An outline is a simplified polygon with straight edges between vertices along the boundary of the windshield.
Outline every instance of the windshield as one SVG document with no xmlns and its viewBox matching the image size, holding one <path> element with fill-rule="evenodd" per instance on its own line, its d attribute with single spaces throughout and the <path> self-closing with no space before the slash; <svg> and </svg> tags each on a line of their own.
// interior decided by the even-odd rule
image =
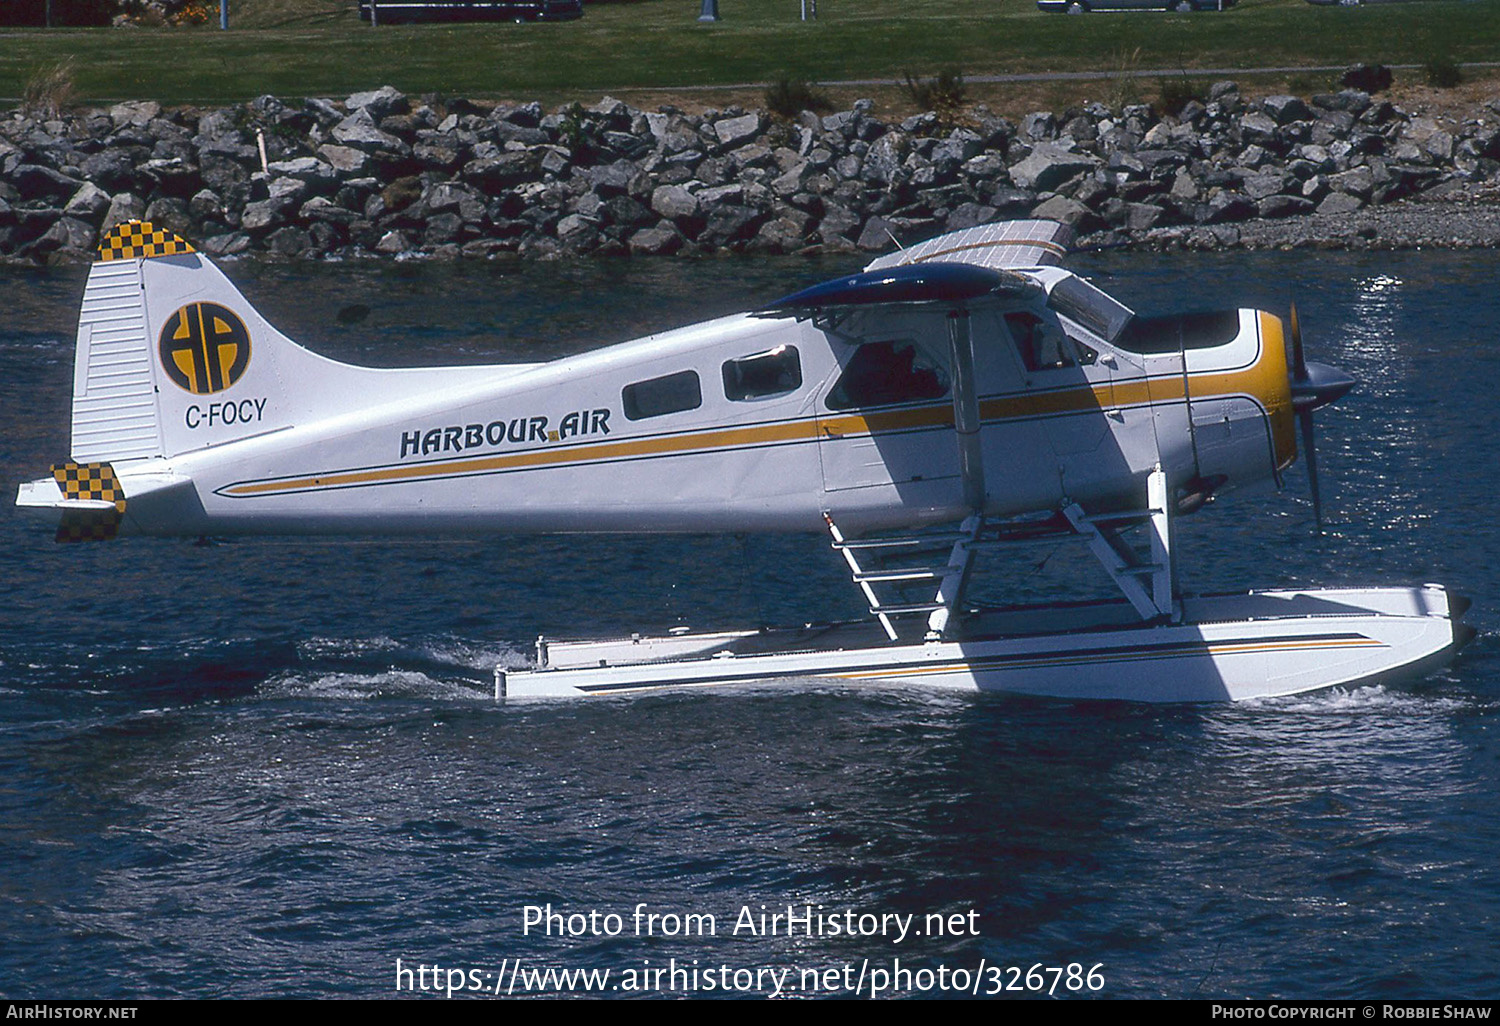
<svg viewBox="0 0 1500 1026">
<path fill-rule="evenodd" d="M 1068 318 L 1106 341 L 1113 342 L 1133 315 L 1132 311 L 1080 278 L 1070 275 L 1057 282 L 1049 292 L 1047 305 L 1058 314 Z"/>
</svg>

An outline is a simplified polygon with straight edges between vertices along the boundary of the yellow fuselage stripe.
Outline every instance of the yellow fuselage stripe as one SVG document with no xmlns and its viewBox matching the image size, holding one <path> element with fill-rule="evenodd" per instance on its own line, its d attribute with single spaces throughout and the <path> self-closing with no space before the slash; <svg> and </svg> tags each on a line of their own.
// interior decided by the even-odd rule
<svg viewBox="0 0 1500 1026">
<path fill-rule="evenodd" d="M 835 416 L 607 442 L 595 442 L 562 449 L 553 448 L 428 463 L 333 472 L 296 478 L 241 483 L 225 487 L 221 493 L 231 497 L 418 480 L 492 472 L 812 440 L 822 431 L 833 437 L 874 435 L 893 431 L 952 426 L 952 405 L 943 404 L 864 415 Z M 981 401 L 980 410 L 984 423 L 1091 412 L 1183 400 L 1190 383 L 1180 375 L 1112 382 L 1048 392 L 1002 396 Z M 1267 341 L 1256 364 L 1235 372 L 1205 372 L 1190 376 L 1193 399 L 1232 395 L 1249 395 L 1261 403 L 1271 417 L 1279 465 L 1288 461 L 1295 452 L 1289 389 L 1278 318 L 1262 314 L 1262 332 Z M 1284 433 L 1292 449 L 1284 451 Z"/>
</svg>

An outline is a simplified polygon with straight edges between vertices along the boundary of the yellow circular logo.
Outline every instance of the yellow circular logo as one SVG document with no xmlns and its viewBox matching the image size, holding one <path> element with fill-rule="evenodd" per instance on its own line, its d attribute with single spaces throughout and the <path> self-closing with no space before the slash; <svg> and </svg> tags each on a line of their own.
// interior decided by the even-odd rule
<svg viewBox="0 0 1500 1026">
<path fill-rule="evenodd" d="M 193 394 L 204 395 L 224 391 L 241 378 L 249 363 L 251 346 L 248 332 L 242 320 L 227 308 L 217 303 L 203 302 L 184 306 L 168 318 L 159 336 L 159 357 L 164 370 L 174 383 Z"/>
</svg>

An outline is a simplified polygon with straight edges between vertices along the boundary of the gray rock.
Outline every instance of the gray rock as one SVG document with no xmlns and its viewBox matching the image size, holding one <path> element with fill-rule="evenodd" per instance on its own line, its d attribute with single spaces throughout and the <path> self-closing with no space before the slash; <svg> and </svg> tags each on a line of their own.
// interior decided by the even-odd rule
<svg viewBox="0 0 1500 1026">
<path fill-rule="evenodd" d="M 1274 146 L 1277 140 L 1277 122 L 1267 114 L 1259 111 L 1254 111 L 1240 117 L 1240 126 L 1242 137 L 1245 142 L 1258 144 L 1264 146 Z"/>
<path fill-rule="evenodd" d="M 1261 200 L 1257 206 L 1257 212 L 1260 217 L 1270 219 L 1297 216 L 1312 212 L 1315 206 L 1313 202 L 1299 196 L 1275 195 Z"/>
<path fill-rule="evenodd" d="M 268 165 L 269 174 L 284 177 L 301 182 L 310 190 L 315 192 L 330 191 L 337 186 L 339 179 L 337 172 L 330 164 L 313 157 L 301 157 L 290 160 L 274 162 Z"/>
<path fill-rule="evenodd" d="M 107 113 L 116 127 L 130 126 L 143 127 L 161 115 L 161 105 L 154 101 L 129 101 L 113 105 Z"/>
<path fill-rule="evenodd" d="M 1355 89 L 1344 89 L 1337 93 L 1315 95 L 1312 99 L 1313 105 L 1330 111 L 1342 111 L 1358 116 L 1371 106 L 1371 96 L 1366 92 Z"/>
<path fill-rule="evenodd" d="M 1312 117 L 1312 112 L 1302 100 L 1294 96 L 1284 95 L 1268 96 L 1259 103 L 1260 108 L 1274 119 L 1278 125 L 1285 125 L 1295 121 L 1306 120 Z"/>
<path fill-rule="evenodd" d="M 54 200 L 60 203 L 73 196 L 83 184 L 81 180 L 61 173 L 49 167 L 35 164 L 19 164 L 8 177 L 8 181 L 18 192 L 21 200 Z"/>
<path fill-rule="evenodd" d="M 856 242 L 857 248 L 869 252 L 884 252 L 896 247 L 899 226 L 884 217 L 876 216 L 867 220 Z"/>
<path fill-rule="evenodd" d="M 375 246 L 377 252 L 395 255 L 410 251 L 412 247 L 410 242 L 404 233 L 398 230 L 392 230 L 383 234 Z"/>
<path fill-rule="evenodd" d="M 808 243 L 807 235 L 810 218 L 800 212 L 789 211 L 762 224 L 755 237 L 756 248 L 767 251 L 784 253 L 797 251 Z"/>
<path fill-rule="evenodd" d="M 108 193 L 89 182 L 85 182 L 65 204 L 64 213 L 69 216 L 92 222 L 97 221 L 110 207 L 111 199 Z"/>
<path fill-rule="evenodd" d="M 649 182 L 636 166 L 628 161 L 621 160 L 610 164 L 587 169 L 583 174 L 593 190 L 603 197 L 635 193 L 644 187 L 649 188 Z"/>
<path fill-rule="evenodd" d="M 1256 205 L 1242 195 L 1234 192 L 1221 192 L 1209 199 L 1206 212 L 1206 222 L 1211 223 L 1220 223 L 1245 220 L 1258 214 Z"/>
<path fill-rule="evenodd" d="M 303 221 L 330 223 L 347 228 L 361 217 L 358 213 L 340 206 L 325 196 L 315 196 L 302 205 L 298 213 Z"/>
<path fill-rule="evenodd" d="M 599 234 L 597 224 L 592 220 L 577 214 L 570 214 L 563 217 L 559 222 L 556 230 L 559 241 L 574 252 L 585 252 L 594 248 L 598 244 Z"/>
<path fill-rule="evenodd" d="M 1017 187 L 1038 192 L 1050 191 L 1080 173 L 1092 170 L 1098 165 L 1098 161 L 1090 156 L 1066 151 L 1052 145 L 1043 143 L 1034 148 L 1029 156 L 1010 168 L 1010 177 Z"/>
<path fill-rule="evenodd" d="M 84 255 L 96 245 L 97 235 L 93 226 L 75 217 L 63 217 L 54 223 L 32 246 L 39 255 L 58 251 L 66 252 L 72 259 L 77 259 L 77 255 Z"/>
<path fill-rule="evenodd" d="M 1372 194 L 1376 183 L 1374 173 L 1370 167 L 1362 166 L 1328 177 L 1329 186 L 1337 192 L 1354 196 L 1362 200 L 1368 200 Z"/>
<path fill-rule="evenodd" d="M 669 255 L 681 249 L 685 241 L 682 235 L 674 229 L 666 227 L 655 227 L 640 230 L 632 233 L 628 241 L 629 250 L 632 254 L 643 255 Z"/>
<path fill-rule="evenodd" d="M 1059 221 L 1072 227 L 1079 232 L 1086 232 L 1103 225 L 1103 221 L 1086 206 L 1070 198 L 1058 195 L 1043 201 L 1032 210 L 1032 216 L 1039 219 Z"/>
<path fill-rule="evenodd" d="M 463 178 L 493 192 L 512 188 L 525 182 L 534 180 L 536 173 L 533 155 L 525 150 L 503 154 L 493 158 L 476 159 L 464 165 L 462 172 Z"/>
<path fill-rule="evenodd" d="M 312 240 L 308 232 L 295 227 L 287 226 L 273 232 L 266 239 L 266 247 L 269 251 L 278 255 L 293 258 L 301 256 L 312 248 Z"/>
<path fill-rule="evenodd" d="M 248 204 L 244 207 L 241 219 L 241 226 L 247 231 L 257 232 L 272 228 L 281 223 L 287 204 L 282 201 L 271 201 L 267 200 Z"/>
<path fill-rule="evenodd" d="M 250 248 L 251 240 L 249 236 L 242 232 L 234 232 L 221 234 L 204 239 L 199 248 L 211 256 L 220 257 L 235 255 L 246 252 Z"/>
<path fill-rule="evenodd" d="M 710 207 L 705 206 L 707 222 L 701 237 L 711 245 L 720 246 L 730 245 L 749 239 L 768 216 L 766 212 L 753 207 L 729 203 L 723 203 Z"/>
<path fill-rule="evenodd" d="M 144 219 L 145 205 L 141 199 L 129 193 L 119 193 L 113 196 L 100 228 L 100 232 L 107 232 L 119 224 L 134 220 Z"/>
<path fill-rule="evenodd" d="M 219 221 L 223 219 L 225 214 L 223 203 L 216 193 L 208 189 L 202 189 L 191 197 L 188 204 L 188 212 L 191 218 L 198 222 L 209 220 Z"/>
<path fill-rule="evenodd" d="M 971 202 L 965 202 L 955 206 L 948 216 L 946 228 L 951 231 L 965 229 L 992 222 L 997 218 L 998 211 L 992 206 Z"/>
<path fill-rule="evenodd" d="M 1058 134 L 1056 117 L 1052 112 L 1040 111 L 1025 115 L 1022 119 L 1019 128 L 1019 133 L 1022 137 L 1035 141 L 1055 140 Z"/>
<path fill-rule="evenodd" d="M 1338 192 L 1331 192 L 1316 206 L 1316 212 L 1320 214 L 1336 215 L 1346 215 L 1352 213 L 1364 206 L 1363 200 L 1351 194 Z"/>
<path fill-rule="evenodd" d="M 1244 181 L 1242 187 L 1245 194 L 1252 200 L 1258 201 L 1282 192 L 1288 187 L 1287 177 L 1283 171 L 1272 170 L 1247 177 Z"/>
<path fill-rule="evenodd" d="M 714 132 L 721 146 L 726 149 L 732 149 L 752 141 L 760 135 L 762 127 L 760 114 L 752 112 L 738 117 L 727 118 L 714 122 Z"/>
<path fill-rule="evenodd" d="M 370 160 L 360 149 L 329 143 L 318 147 L 317 153 L 334 171 L 347 176 L 358 176 L 364 173 Z"/>
<path fill-rule="evenodd" d="M 652 210 L 662 217 L 675 221 L 683 221 L 697 218 L 701 211 L 701 201 L 686 188 L 680 185 L 670 185 L 657 187 L 652 194 L 650 204 Z"/>
<path fill-rule="evenodd" d="M 365 110 L 375 122 L 393 114 L 403 114 L 409 111 L 410 107 L 406 97 L 392 86 L 386 85 L 377 90 L 358 92 L 350 96 L 345 102 L 345 108 L 352 112 Z"/>
<path fill-rule="evenodd" d="M 1236 82 L 1228 80 L 1214 82 L 1209 88 L 1208 97 L 1209 101 L 1222 103 L 1229 98 L 1238 96 L 1238 87 Z"/>
<path fill-rule="evenodd" d="M 368 152 L 383 150 L 398 152 L 406 149 L 406 144 L 396 137 L 380 130 L 367 108 L 361 108 L 333 128 L 331 133 L 334 139 L 341 144 Z"/>
</svg>

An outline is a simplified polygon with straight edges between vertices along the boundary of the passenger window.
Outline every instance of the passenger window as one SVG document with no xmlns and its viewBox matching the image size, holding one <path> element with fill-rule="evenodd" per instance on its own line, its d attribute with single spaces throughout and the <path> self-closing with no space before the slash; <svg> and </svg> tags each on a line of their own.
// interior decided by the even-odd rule
<svg viewBox="0 0 1500 1026">
<path fill-rule="evenodd" d="M 828 408 L 837 410 L 940 398 L 948 394 L 948 381 L 945 371 L 925 355 L 911 340 L 896 340 L 860 344 L 826 398 Z"/>
<path fill-rule="evenodd" d="M 799 353 L 794 346 L 782 345 L 766 352 L 728 361 L 723 364 L 723 383 L 726 397 L 733 401 L 742 401 L 789 393 L 802 385 Z"/>
<path fill-rule="evenodd" d="M 699 408 L 702 402 L 699 374 L 690 370 L 627 385 L 622 391 L 622 402 L 625 415 L 629 420 L 639 420 Z"/>
<path fill-rule="evenodd" d="M 1005 320 L 1014 338 L 1024 366 L 1030 372 L 1094 364 L 1098 355 L 1093 349 L 1070 338 L 1056 325 L 1047 322 L 1029 312 L 1013 312 L 1005 315 Z"/>
</svg>

